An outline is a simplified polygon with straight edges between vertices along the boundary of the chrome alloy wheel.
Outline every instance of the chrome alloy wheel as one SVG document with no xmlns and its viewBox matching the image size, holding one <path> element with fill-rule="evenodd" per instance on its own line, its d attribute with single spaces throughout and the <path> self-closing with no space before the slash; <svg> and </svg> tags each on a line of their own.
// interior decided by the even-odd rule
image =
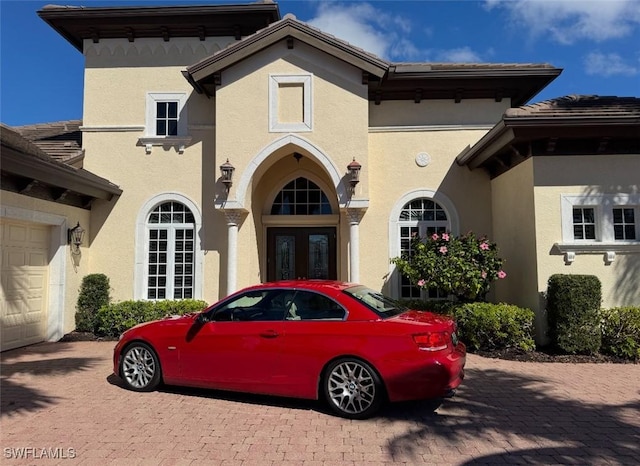
<svg viewBox="0 0 640 466">
<path fill-rule="evenodd" d="M 125 352 L 122 363 L 122 375 L 126 382 L 134 389 L 143 389 L 148 387 L 155 381 L 158 368 L 155 357 L 148 348 L 144 346 L 134 345 Z"/>
<path fill-rule="evenodd" d="M 372 406 L 376 398 L 376 382 L 370 369 L 361 363 L 352 360 L 342 362 L 334 367 L 329 374 L 327 381 L 327 389 L 330 400 L 340 411 L 348 415 L 358 415 L 363 413 Z"/>
</svg>

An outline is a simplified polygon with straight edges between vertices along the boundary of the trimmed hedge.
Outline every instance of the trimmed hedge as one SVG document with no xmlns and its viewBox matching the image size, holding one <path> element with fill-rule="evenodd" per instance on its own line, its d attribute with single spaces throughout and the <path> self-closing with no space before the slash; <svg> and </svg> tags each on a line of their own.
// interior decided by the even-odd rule
<svg viewBox="0 0 640 466">
<path fill-rule="evenodd" d="M 126 330 L 140 323 L 156 320 L 160 319 L 168 315 L 182 315 L 188 313 L 200 311 L 208 306 L 206 301 L 186 299 L 184 300 L 142 301 L 125 301 L 104 306 L 98 311 L 96 318 L 97 335 L 109 337 L 117 337 Z"/>
<path fill-rule="evenodd" d="M 603 309 L 600 313 L 602 333 L 602 353 L 627 359 L 636 360 L 640 360 L 640 307 L 618 307 L 610 309 Z"/>
<path fill-rule="evenodd" d="M 599 313 L 602 297 L 600 280 L 596 276 L 588 275 L 573 275 L 557 274 L 551 276 L 548 281 L 547 302 L 548 319 L 550 336 L 553 344 L 562 351 L 571 354 L 595 354 L 599 352 L 601 345 L 601 334 Z"/>
<path fill-rule="evenodd" d="M 90 274 L 83 277 L 77 301 L 75 319 L 76 331 L 96 333 L 97 327 L 96 317 L 100 308 L 109 304 L 111 300 L 110 293 L 110 285 L 109 278 L 103 274 Z"/>
<path fill-rule="evenodd" d="M 437 300 L 430 301 L 420 300 L 400 300 L 401 304 L 412 309 L 430 311 L 444 315 L 452 316 L 458 324 L 458 333 L 460 338 L 467 346 L 470 351 L 516 348 L 525 351 L 531 351 L 535 349 L 533 334 L 534 311 L 503 303 L 495 304 L 483 302 L 465 303 Z"/>
<path fill-rule="evenodd" d="M 503 303 L 496 304 L 481 302 L 462 304 L 456 307 L 454 311 L 454 316 L 458 325 L 460 339 L 464 342 L 471 351 L 515 348 L 525 351 L 532 351 L 536 348 L 533 336 L 534 311 Z"/>
</svg>

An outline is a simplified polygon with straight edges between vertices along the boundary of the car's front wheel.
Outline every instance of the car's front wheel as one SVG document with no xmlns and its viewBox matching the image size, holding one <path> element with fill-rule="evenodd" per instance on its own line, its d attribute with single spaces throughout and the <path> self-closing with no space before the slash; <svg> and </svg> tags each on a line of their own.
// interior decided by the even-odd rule
<svg viewBox="0 0 640 466">
<path fill-rule="evenodd" d="M 326 369 L 323 381 L 323 391 L 330 408 L 340 416 L 352 419 L 364 419 L 372 416 L 380 407 L 384 398 L 384 388 L 376 371 L 368 364 L 361 360 L 353 358 L 342 358 L 331 363 Z"/>
<path fill-rule="evenodd" d="M 120 365 L 120 374 L 127 388 L 136 391 L 151 391 L 159 386 L 161 379 L 161 367 L 157 356 L 154 350 L 147 344 L 140 342 L 135 342 L 126 347 L 121 356 Z"/>
</svg>

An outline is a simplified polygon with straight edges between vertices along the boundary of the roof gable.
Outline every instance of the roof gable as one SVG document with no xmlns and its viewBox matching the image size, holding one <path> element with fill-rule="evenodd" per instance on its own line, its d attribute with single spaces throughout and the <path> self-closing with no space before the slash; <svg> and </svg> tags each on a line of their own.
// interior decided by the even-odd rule
<svg viewBox="0 0 640 466">
<path fill-rule="evenodd" d="M 215 86 L 220 80 L 220 72 L 282 40 L 288 40 L 288 47 L 293 48 L 297 40 L 363 70 L 365 72 L 380 78 L 386 74 L 389 67 L 389 63 L 380 58 L 331 35 L 325 33 L 304 23 L 297 20 L 294 16 L 289 14 L 283 19 L 237 42 L 207 58 L 187 68 L 185 76 L 198 92 L 203 92 L 209 95 L 213 95 L 215 91 Z"/>
</svg>

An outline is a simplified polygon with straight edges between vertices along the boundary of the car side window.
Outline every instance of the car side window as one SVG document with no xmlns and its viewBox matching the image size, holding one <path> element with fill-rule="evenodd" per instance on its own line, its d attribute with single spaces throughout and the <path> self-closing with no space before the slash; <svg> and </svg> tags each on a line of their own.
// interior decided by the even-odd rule
<svg viewBox="0 0 640 466">
<path fill-rule="evenodd" d="M 293 296 L 292 292 L 285 290 L 253 290 L 238 296 L 220 307 L 214 310 L 211 316 L 211 320 L 216 321 L 279 321 L 283 320 L 286 309 L 286 303 L 291 301 L 289 297 L 287 302 L 287 294 Z"/>
<path fill-rule="evenodd" d="M 291 305 L 286 316 L 286 320 L 300 320 L 305 321 L 328 320 L 343 320 L 346 315 L 346 311 L 336 302 L 324 295 L 317 293 L 306 291 L 298 291 L 293 298 Z"/>
</svg>

